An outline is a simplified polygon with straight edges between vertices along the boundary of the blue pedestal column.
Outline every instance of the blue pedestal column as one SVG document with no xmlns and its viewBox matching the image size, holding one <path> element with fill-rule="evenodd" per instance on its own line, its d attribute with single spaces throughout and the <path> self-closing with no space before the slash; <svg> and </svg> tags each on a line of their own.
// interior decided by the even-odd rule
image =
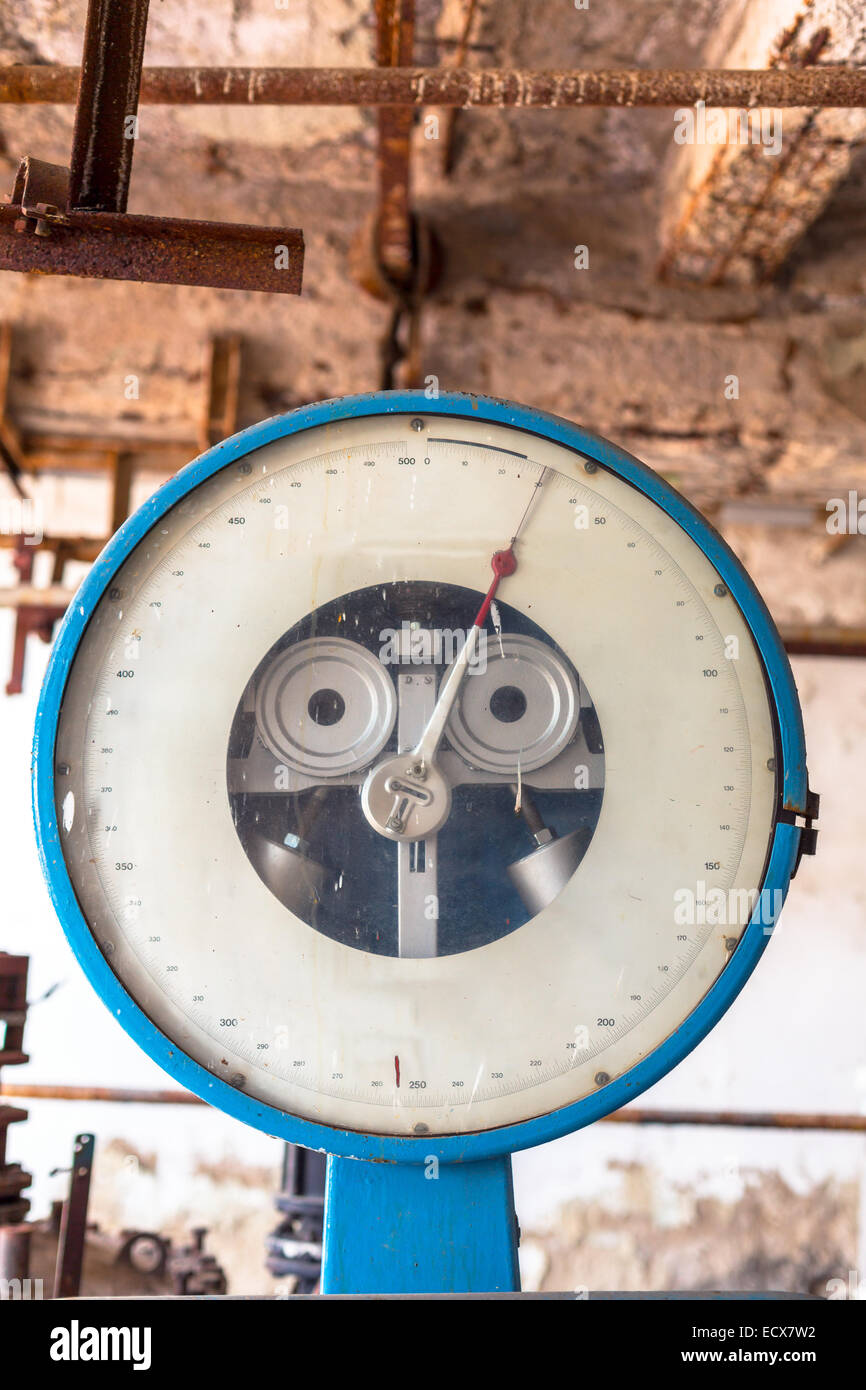
<svg viewBox="0 0 866 1390">
<path fill-rule="evenodd" d="M 437 1164 L 433 1158 L 425 1164 L 379 1163 L 329 1156 L 326 1183 L 322 1291 L 326 1294 L 493 1292 L 518 1290 L 517 1237 L 510 1155 L 481 1161 Z"/>
</svg>

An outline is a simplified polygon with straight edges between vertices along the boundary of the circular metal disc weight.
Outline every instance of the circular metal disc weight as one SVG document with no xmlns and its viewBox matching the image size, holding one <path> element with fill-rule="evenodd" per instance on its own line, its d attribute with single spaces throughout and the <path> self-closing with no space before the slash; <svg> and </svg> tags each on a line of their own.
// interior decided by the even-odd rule
<svg viewBox="0 0 866 1390">
<path fill-rule="evenodd" d="M 396 701 L 393 683 L 386 670 L 366 648 L 345 638 L 312 638 L 287 648 L 272 664 L 259 683 L 256 704 L 256 717 L 259 733 L 270 750 L 289 767 L 303 774 L 328 778 L 342 776 L 368 764 L 384 746 L 390 736 L 396 716 Z"/>
<path fill-rule="evenodd" d="M 471 766 L 493 773 L 513 773 L 519 763 L 522 774 L 531 772 L 553 760 L 573 739 L 580 711 L 578 685 L 569 664 L 554 649 L 526 635 L 502 634 L 501 643 L 492 634 L 486 637 L 486 666 L 466 679 L 446 730 L 451 744 Z"/>
</svg>

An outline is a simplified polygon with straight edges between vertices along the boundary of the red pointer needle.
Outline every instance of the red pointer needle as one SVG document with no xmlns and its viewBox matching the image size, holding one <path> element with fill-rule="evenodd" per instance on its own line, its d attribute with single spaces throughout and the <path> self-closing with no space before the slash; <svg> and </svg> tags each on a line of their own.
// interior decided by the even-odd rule
<svg viewBox="0 0 866 1390">
<path fill-rule="evenodd" d="M 501 579 L 511 575 L 517 570 L 517 561 L 514 552 L 514 546 L 523 527 L 539 491 L 544 483 L 548 469 L 544 467 L 514 535 L 508 548 L 494 553 L 490 564 L 495 577 L 475 619 L 473 627 L 481 627 L 487 618 Z"/>
<path fill-rule="evenodd" d="M 479 610 L 472 626 L 482 627 L 487 618 L 499 585 L 502 578 L 512 575 L 517 570 L 517 562 L 513 549 L 513 543 L 508 549 L 495 552 L 491 561 L 491 566 L 495 577 Z"/>
<path fill-rule="evenodd" d="M 414 761 L 411 771 L 414 775 L 424 777 L 432 766 L 450 714 L 469 666 L 473 658 L 481 629 L 487 617 L 501 580 L 513 574 L 517 568 L 514 545 L 547 473 L 546 467 L 535 486 L 535 490 L 508 548 L 494 553 L 491 562 L 494 578 L 461 650 L 444 680 L 438 698 L 422 735 L 412 754 Z"/>
</svg>

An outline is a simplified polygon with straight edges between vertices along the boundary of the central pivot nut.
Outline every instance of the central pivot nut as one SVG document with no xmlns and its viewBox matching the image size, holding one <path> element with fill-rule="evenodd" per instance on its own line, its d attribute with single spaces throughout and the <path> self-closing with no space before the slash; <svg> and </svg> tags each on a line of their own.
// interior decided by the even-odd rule
<svg viewBox="0 0 866 1390">
<path fill-rule="evenodd" d="M 370 771 L 362 788 L 361 801 L 363 812 L 368 822 L 379 834 L 398 841 L 422 840 L 436 833 L 446 821 L 451 808 L 451 787 L 435 765 L 419 765 L 410 753 L 387 758 Z"/>
</svg>

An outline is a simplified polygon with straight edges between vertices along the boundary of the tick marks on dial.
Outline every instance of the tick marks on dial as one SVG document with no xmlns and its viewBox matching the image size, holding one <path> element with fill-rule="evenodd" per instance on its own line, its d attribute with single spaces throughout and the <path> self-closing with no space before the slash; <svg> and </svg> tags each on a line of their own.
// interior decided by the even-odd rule
<svg viewBox="0 0 866 1390">
<path fill-rule="evenodd" d="M 428 444 L 438 443 L 463 445 L 470 448 L 479 446 L 472 441 L 447 438 L 443 437 L 428 437 Z M 483 447 L 491 452 L 495 452 L 526 460 L 529 459 L 527 455 L 514 451 L 495 446 L 486 443 Z"/>
</svg>

